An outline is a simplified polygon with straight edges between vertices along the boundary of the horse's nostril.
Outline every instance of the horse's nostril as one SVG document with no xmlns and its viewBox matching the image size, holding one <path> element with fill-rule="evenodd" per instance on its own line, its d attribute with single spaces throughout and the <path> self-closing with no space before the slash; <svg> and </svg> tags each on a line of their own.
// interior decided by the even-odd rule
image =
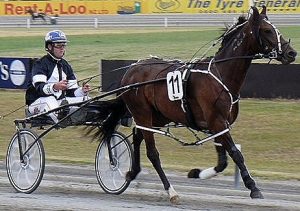
<svg viewBox="0 0 300 211">
<path fill-rule="evenodd" d="M 288 54 L 289 57 L 295 58 L 297 56 L 297 52 L 295 51 L 289 51 Z"/>
</svg>

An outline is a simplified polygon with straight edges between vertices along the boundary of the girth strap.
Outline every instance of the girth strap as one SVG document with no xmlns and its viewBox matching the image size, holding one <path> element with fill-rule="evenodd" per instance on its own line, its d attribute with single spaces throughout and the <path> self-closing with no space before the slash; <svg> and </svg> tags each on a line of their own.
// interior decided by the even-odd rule
<svg viewBox="0 0 300 211">
<path fill-rule="evenodd" d="M 188 101 L 187 100 L 186 95 L 187 97 L 187 82 L 189 78 L 191 73 L 190 68 L 188 68 L 184 70 L 183 75 L 182 81 L 183 91 L 183 97 L 181 100 L 181 105 L 186 117 L 188 124 L 189 127 L 196 130 L 200 130 L 200 129 L 197 125 L 195 121 L 194 117 L 192 113 L 191 108 Z"/>
</svg>

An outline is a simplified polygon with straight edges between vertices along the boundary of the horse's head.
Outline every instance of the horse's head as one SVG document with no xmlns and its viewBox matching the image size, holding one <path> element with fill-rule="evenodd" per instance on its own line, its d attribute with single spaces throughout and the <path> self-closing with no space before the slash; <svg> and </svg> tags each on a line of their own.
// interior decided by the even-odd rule
<svg viewBox="0 0 300 211">
<path fill-rule="evenodd" d="M 266 8 L 264 5 L 260 14 L 256 7 L 252 7 L 252 14 L 248 20 L 251 27 L 251 33 L 255 36 L 256 44 L 253 48 L 256 48 L 257 53 L 260 53 L 269 55 L 269 58 L 273 58 L 283 63 L 284 64 L 288 64 L 294 61 L 297 54 L 297 52 L 291 47 L 289 42 L 285 40 L 279 31 L 268 19 L 266 12 Z"/>
<path fill-rule="evenodd" d="M 25 13 L 27 13 L 32 14 L 33 12 L 34 11 L 30 8 L 26 10 Z"/>
</svg>

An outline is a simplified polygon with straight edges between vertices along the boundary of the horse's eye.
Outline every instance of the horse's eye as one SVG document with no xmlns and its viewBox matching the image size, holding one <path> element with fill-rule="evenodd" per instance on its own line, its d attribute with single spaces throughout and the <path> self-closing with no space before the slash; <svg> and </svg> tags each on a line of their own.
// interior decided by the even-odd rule
<svg viewBox="0 0 300 211">
<path fill-rule="evenodd" d="M 265 32 L 263 33 L 270 34 L 272 33 L 272 30 L 268 29 L 267 29 L 263 31 Z"/>
</svg>

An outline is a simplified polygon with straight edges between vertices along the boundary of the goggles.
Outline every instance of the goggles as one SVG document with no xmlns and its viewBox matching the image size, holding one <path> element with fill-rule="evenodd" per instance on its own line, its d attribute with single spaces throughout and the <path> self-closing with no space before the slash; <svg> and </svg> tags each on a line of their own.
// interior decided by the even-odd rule
<svg viewBox="0 0 300 211">
<path fill-rule="evenodd" d="M 54 48 L 61 49 L 66 48 L 67 44 L 65 43 L 54 43 L 53 46 Z"/>
</svg>

